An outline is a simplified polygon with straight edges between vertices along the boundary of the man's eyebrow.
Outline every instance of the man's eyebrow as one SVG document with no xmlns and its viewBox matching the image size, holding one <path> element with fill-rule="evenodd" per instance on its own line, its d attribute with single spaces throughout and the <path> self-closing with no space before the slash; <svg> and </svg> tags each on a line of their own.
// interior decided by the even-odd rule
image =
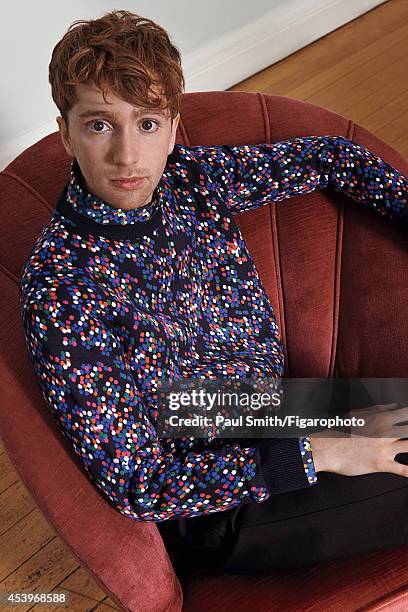
<svg viewBox="0 0 408 612">
<path fill-rule="evenodd" d="M 110 111 L 102 110 L 94 109 L 96 110 L 89 110 L 79 113 L 79 117 L 83 118 L 95 116 L 103 116 L 109 118 L 115 119 L 116 116 L 115 113 L 111 113 Z M 165 112 L 161 109 L 157 109 L 141 108 L 143 109 L 134 110 L 133 114 L 138 117 L 142 115 L 149 114 L 159 115 L 165 117 L 166 117 Z"/>
</svg>

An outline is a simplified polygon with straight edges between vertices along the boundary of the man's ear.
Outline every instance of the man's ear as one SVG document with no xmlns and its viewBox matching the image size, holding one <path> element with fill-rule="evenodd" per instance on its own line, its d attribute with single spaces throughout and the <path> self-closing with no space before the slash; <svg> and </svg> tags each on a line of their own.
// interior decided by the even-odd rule
<svg viewBox="0 0 408 612">
<path fill-rule="evenodd" d="M 62 143 L 64 147 L 67 152 L 71 157 L 75 157 L 75 155 L 72 146 L 71 140 L 70 140 L 68 128 L 66 120 L 62 116 L 58 116 L 56 119 Z"/>
<path fill-rule="evenodd" d="M 172 131 L 171 138 L 169 144 L 168 153 L 169 155 L 173 152 L 175 141 L 177 129 L 180 118 L 180 113 L 178 113 L 178 115 L 173 119 L 172 124 Z"/>
</svg>

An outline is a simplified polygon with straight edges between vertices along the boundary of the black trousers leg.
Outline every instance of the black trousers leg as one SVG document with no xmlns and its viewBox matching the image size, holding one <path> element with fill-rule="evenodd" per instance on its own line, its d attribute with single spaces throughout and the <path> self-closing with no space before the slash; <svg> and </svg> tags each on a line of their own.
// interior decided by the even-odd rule
<svg viewBox="0 0 408 612">
<path fill-rule="evenodd" d="M 203 516 L 157 523 L 176 570 L 182 580 L 195 570 L 256 575 L 279 569 L 293 569 L 332 560 L 398 547 L 408 543 L 408 478 L 388 473 L 377 473 L 351 477 L 321 471 L 318 475 L 319 482 L 309 488 L 273 495 L 263 503 L 244 503 L 232 509 Z"/>
</svg>

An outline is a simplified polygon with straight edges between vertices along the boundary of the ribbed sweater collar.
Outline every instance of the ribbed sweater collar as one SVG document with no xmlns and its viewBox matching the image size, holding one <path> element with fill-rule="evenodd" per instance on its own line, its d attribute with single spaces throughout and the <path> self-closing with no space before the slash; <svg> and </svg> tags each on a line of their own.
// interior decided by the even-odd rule
<svg viewBox="0 0 408 612">
<path fill-rule="evenodd" d="M 71 166 L 70 179 L 59 199 L 56 206 L 56 210 L 75 225 L 75 229 L 80 233 L 84 232 L 116 239 L 131 239 L 151 233 L 160 224 L 162 217 L 162 206 L 166 182 L 163 174 L 153 194 L 151 202 L 142 207 L 130 210 L 119 209 L 91 193 L 85 188 L 85 181 L 76 159 L 72 159 Z"/>
<path fill-rule="evenodd" d="M 89 192 L 86 187 L 85 181 L 77 160 L 74 158 L 71 163 L 71 167 L 70 178 L 67 191 L 67 199 L 77 211 L 95 221 L 102 224 L 118 224 L 125 225 L 141 221 L 149 220 L 159 203 L 157 196 L 157 187 L 153 195 L 151 201 L 144 206 L 129 210 L 125 210 L 114 206 Z"/>
</svg>

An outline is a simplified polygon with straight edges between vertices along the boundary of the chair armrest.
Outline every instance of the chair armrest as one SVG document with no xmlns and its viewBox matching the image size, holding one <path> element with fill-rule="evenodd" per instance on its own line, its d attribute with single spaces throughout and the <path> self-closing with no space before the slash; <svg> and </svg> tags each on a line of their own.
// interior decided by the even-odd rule
<svg viewBox="0 0 408 612">
<path fill-rule="evenodd" d="M 118 605 L 127 610 L 141 612 L 163 611 L 178 612 L 182 606 L 182 590 L 157 527 L 154 523 L 141 523 L 128 518 L 116 511 L 91 482 L 71 448 L 60 432 L 56 422 L 46 408 L 26 351 L 22 327 L 15 310 L 17 294 L 9 311 L 10 319 L 6 334 L 11 337 L 1 339 L 0 386 L 2 400 L 0 404 L 0 435 L 6 451 L 24 484 L 48 522 L 96 582 Z M 8 296 L 12 292 L 9 279 L 1 277 L 0 286 L 7 284 Z"/>
</svg>

